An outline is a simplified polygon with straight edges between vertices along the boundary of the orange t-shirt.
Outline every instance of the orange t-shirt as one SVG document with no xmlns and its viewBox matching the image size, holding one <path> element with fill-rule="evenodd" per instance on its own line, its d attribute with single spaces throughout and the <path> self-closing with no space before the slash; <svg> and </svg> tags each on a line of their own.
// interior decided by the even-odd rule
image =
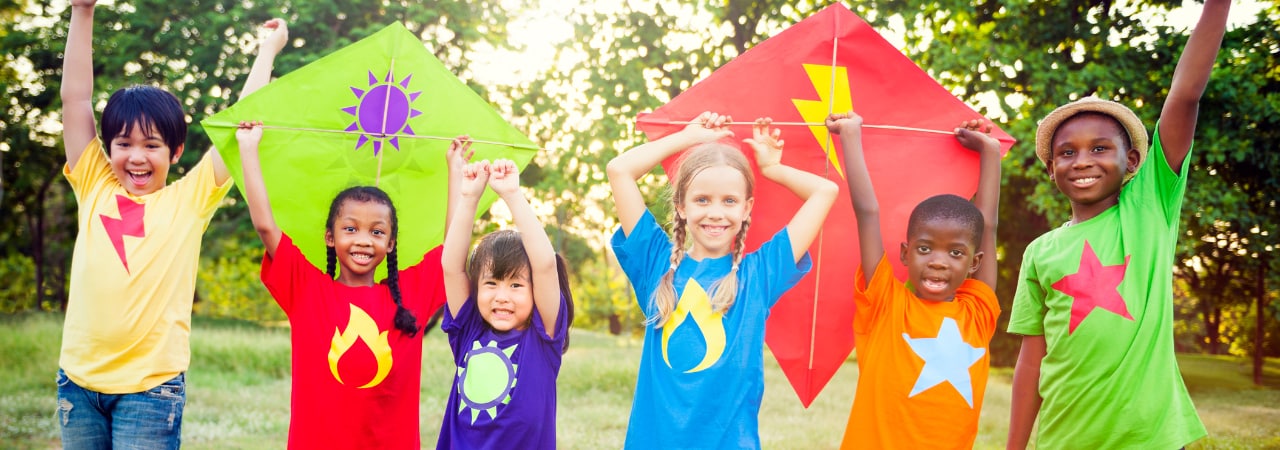
<svg viewBox="0 0 1280 450">
<path fill-rule="evenodd" d="M 872 449 L 971 448 L 976 437 L 980 412 L 988 376 L 990 340 L 995 330 L 1000 308 L 994 291 L 982 281 L 967 279 L 957 291 L 953 302 L 922 301 L 902 282 L 895 278 L 887 259 L 882 258 L 865 290 L 861 289 L 865 276 L 862 269 L 858 269 L 854 296 L 857 308 L 854 321 L 859 378 L 852 410 L 841 448 Z"/>
</svg>

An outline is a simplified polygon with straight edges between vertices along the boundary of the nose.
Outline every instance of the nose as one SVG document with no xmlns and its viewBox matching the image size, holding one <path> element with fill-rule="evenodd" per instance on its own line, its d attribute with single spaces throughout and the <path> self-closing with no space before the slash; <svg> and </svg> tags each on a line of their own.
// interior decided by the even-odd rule
<svg viewBox="0 0 1280 450">
<path fill-rule="evenodd" d="M 1091 167 L 1094 163 L 1093 158 L 1087 151 L 1085 152 L 1078 152 L 1072 160 L 1072 167 L 1078 169 Z"/>
<path fill-rule="evenodd" d="M 937 270 L 945 269 L 946 265 L 940 258 L 934 257 L 930 257 L 926 262 L 927 267 Z"/>
</svg>

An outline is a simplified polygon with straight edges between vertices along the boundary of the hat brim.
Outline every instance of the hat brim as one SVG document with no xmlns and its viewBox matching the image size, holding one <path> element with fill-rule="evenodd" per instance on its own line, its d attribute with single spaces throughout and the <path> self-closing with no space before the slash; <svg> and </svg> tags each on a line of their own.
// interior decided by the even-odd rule
<svg viewBox="0 0 1280 450">
<path fill-rule="evenodd" d="M 1047 115 L 1038 126 L 1036 136 L 1036 153 L 1041 162 L 1048 168 L 1053 136 L 1061 125 L 1069 119 L 1079 114 L 1087 112 L 1097 113 L 1106 115 L 1114 119 L 1122 125 L 1129 136 L 1131 149 L 1135 150 L 1139 153 L 1138 168 L 1146 160 L 1149 144 L 1149 136 L 1146 128 L 1136 114 L 1129 108 L 1119 103 L 1090 96 L 1088 96 L 1059 107 Z"/>
</svg>

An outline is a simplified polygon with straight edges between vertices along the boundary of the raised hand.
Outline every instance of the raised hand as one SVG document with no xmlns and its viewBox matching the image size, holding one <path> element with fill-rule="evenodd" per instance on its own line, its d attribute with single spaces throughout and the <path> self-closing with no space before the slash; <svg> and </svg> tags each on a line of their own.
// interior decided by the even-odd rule
<svg viewBox="0 0 1280 450">
<path fill-rule="evenodd" d="M 753 138 L 744 139 L 744 142 L 752 146 L 755 152 L 757 164 L 761 171 L 769 167 L 780 164 L 781 160 L 784 142 L 780 137 L 781 129 L 770 129 L 772 118 L 758 118 L 753 126 Z"/>
<path fill-rule="evenodd" d="M 74 7 L 79 6 L 84 6 L 91 7 L 95 6 L 97 0 L 72 0 L 70 5 Z"/>
<path fill-rule="evenodd" d="M 281 52 L 288 41 L 288 29 L 287 24 L 283 19 L 277 18 L 273 18 L 264 23 L 262 27 L 270 32 L 262 40 L 260 44 L 259 53 L 266 52 L 271 52 L 273 55 Z"/>
<path fill-rule="evenodd" d="M 731 117 L 712 112 L 703 112 L 691 121 L 692 122 L 683 129 L 684 133 L 690 135 L 697 143 L 707 143 L 733 136 L 733 132 L 729 129 L 728 123 L 732 122 Z"/>
<path fill-rule="evenodd" d="M 250 147 L 250 151 L 256 149 L 262 138 L 263 134 L 262 121 L 241 121 L 237 127 L 236 136 L 238 142 L 241 148 Z"/>
<path fill-rule="evenodd" d="M 954 131 L 956 139 L 964 147 L 974 151 L 993 150 L 999 151 L 999 141 L 989 135 L 993 127 L 988 121 L 977 119 L 967 121 L 963 122 Z"/>
<path fill-rule="evenodd" d="M 452 140 L 446 153 L 446 159 L 448 167 L 452 170 L 460 170 L 468 164 L 474 153 L 471 149 L 472 142 L 468 135 L 460 135 Z"/>
<path fill-rule="evenodd" d="M 854 132 L 860 132 L 863 121 L 860 115 L 851 111 L 844 113 L 832 113 L 824 121 L 825 125 L 830 133 L 838 135 Z"/>
<path fill-rule="evenodd" d="M 490 169 L 490 176 L 488 182 L 489 185 L 500 197 L 507 198 L 508 194 L 519 193 L 519 170 L 516 164 L 512 161 L 508 159 L 499 159 L 494 161 Z"/>
<path fill-rule="evenodd" d="M 491 167 L 489 161 L 481 161 L 474 163 L 466 164 L 461 171 L 461 182 L 459 186 L 460 191 L 463 196 L 472 197 L 479 197 L 483 192 L 490 178 Z"/>
</svg>

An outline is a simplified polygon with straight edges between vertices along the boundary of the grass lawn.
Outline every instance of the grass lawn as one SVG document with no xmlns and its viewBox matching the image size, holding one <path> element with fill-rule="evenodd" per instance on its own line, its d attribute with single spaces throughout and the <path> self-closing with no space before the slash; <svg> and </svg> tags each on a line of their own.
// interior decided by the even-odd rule
<svg viewBox="0 0 1280 450">
<path fill-rule="evenodd" d="M 289 414 L 289 330 L 229 321 L 197 320 L 193 325 L 193 358 L 183 432 L 184 447 L 197 449 L 284 448 Z M 571 349 L 565 358 L 559 381 L 558 436 L 561 448 L 620 448 L 625 433 L 640 352 L 639 341 L 574 329 Z M 0 381 L 0 444 L 2 448 L 58 448 L 58 427 L 55 421 L 53 375 L 56 370 L 61 332 L 61 315 L 42 314 L 0 318 Z M 1210 435 L 1189 447 L 1195 449 L 1280 448 L 1280 360 L 1267 362 L 1267 388 L 1253 387 L 1247 359 L 1199 355 L 1178 355 L 1184 377 Z M 761 437 L 765 448 L 833 448 L 839 445 L 851 405 L 858 369 L 848 362 L 808 409 L 803 409 L 778 366 L 767 355 L 765 373 L 767 387 L 761 413 Z M 433 448 L 454 370 L 443 335 L 435 331 L 425 341 L 420 408 L 422 443 Z M 983 410 L 977 448 L 1003 448 L 1007 424 L 1011 369 L 993 369 Z"/>
</svg>

